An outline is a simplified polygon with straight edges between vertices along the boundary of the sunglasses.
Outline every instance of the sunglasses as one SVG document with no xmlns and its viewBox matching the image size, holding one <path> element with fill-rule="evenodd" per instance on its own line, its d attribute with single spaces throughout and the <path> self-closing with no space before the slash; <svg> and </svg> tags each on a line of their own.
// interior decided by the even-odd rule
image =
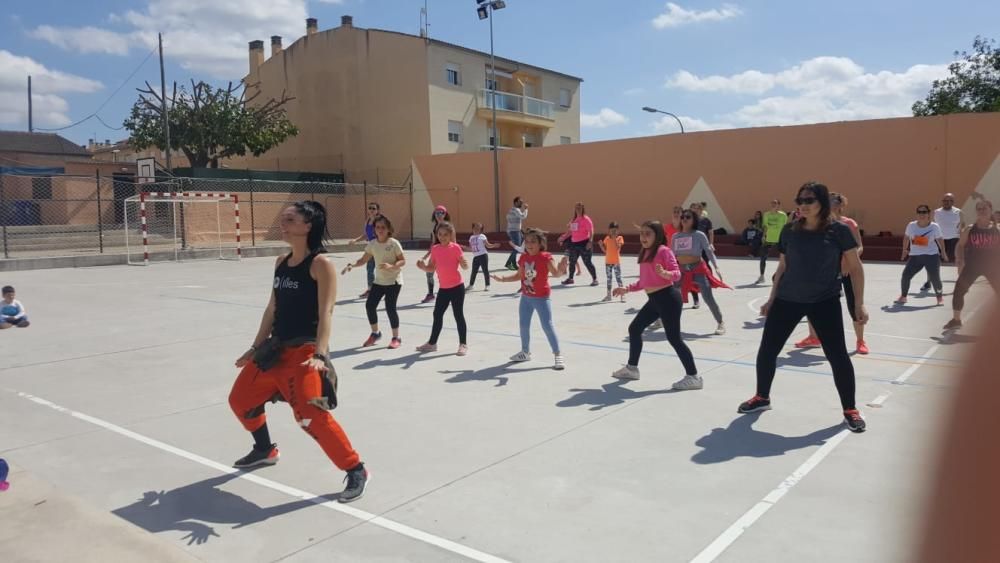
<svg viewBox="0 0 1000 563">
<path fill-rule="evenodd" d="M 815 197 L 799 197 L 794 200 L 797 205 L 810 205 L 815 203 L 819 200 Z"/>
<path fill-rule="evenodd" d="M 694 215 L 690 214 L 685 214 L 681 215 L 681 217 L 682 220 L 692 220 L 694 219 Z"/>
</svg>

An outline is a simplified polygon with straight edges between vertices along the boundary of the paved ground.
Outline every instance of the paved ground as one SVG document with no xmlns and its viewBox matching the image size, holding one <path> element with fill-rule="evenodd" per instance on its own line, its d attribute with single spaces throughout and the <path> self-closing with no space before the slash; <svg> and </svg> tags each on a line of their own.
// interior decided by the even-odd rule
<svg viewBox="0 0 1000 563">
<path fill-rule="evenodd" d="M 88 511 L 54 513 L 51 518 L 75 518 L 76 537 L 40 533 L 37 540 L 81 559 L 103 560 L 77 538 L 108 533 L 98 519 L 113 513 L 174 552 L 209 561 L 720 561 L 906 561 L 934 451 L 936 418 L 947 401 L 978 320 L 953 339 L 939 339 L 948 311 L 933 306 L 933 298 L 913 299 L 906 309 L 880 309 L 895 297 L 901 265 L 868 265 L 871 356 L 855 358 L 859 400 L 871 430 L 859 436 L 844 432 L 828 366 L 818 351 L 785 350 L 773 392 L 775 409 L 758 416 L 736 416 L 736 406 L 751 395 L 761 325 L 754 310 L 769 288 L 745 286 L 757 276 L 755 262 L 725 260 L 726 277 L 740 288 L 719 295 L 730 333 L 718 338 L 708 310 L 685 310 L 682 324 L 707 385 L 703 391 L 675 393 L 669 390 L 682 371 L 661 333 L 648 333 L 642 380 L 624 385 L 608 377 L 627 357 L 626 326 L 643 297 L 633 294 L 627 303 L 598 304 L 604 289 L 579 286 L 554 290 L 555 320 L 569 368 L 551 372 L 547 343 L 537 327 L 533 335 L 534 363 L 510 365 L 506 358 L 519 348 L 513 283 L 467 296 L 471 355 L 454 357 L 457 338 L 449 317 L 438 354 L 418 355 L 412 351 L 430 333 L 431 305 L 415 305 L 425 290 L 423 273 L 408 267 L 402 299 L 403 349 L 358 348 L 368 332 L 362 302 L 351 298 L 363 290 L 363 270 L 342 277 L 332 347 L 341 376 L 341 406 L 335 412 L 374 474 L 367 496 L 348 507 L 330 501 L 342 489 L 341 478 L 309 436 L 297 428 L 286 405 L 270 406 L 272 435 L 283 451 L 280 465 L 246 474 L 226 469 L 251 443 L 228 409 L 226 398 L 235 373 L 232 363 L 251 340 L 269 291 L 271 257 L 236 261 L 13 272 L 2 281 L 16 285 L 34 323 L 30 329 L 0 332 L 0 455 L 19 467 L 10 490 L 0 494 L 1 530 L 33 516 L 23 510 L 28 478 L 87 506 Z M 988 287 L 976 285 L 968 301 L 971 312 L 991 296 Z M 14 544 L 14 560 L 32 558 L 24 541 Z M 637 266 L 627 258 L 624 274 L 634 276 Z M 134 545 L 123 539 L 121 561 Z"/>
</svg>

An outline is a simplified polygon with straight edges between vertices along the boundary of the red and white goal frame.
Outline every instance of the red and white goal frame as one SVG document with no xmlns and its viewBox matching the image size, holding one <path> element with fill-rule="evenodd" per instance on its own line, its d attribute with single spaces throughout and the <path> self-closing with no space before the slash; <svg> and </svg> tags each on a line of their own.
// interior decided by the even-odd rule
<svg viewBox="0 0 1000 563">
<path fill-rule="evenodd" d="M 177 237 L 176 204 L 190 202 L 216 202 L 216 225 L 218 233 L 219 249 L 219 259 L 225 259 L 223 253 L 224 247 L 222 239 L 221 208 L 218 204 L 224 201 L 231 201 L 233 205 L 233 221 L 235 238 L 234 259 L 238 260 L 242 258 L 239 201 L 239 195 L 225 192 L 149 192 L 143 191 L 134 196 L 127 198 L 123 203 L 125 210 L 126 249 L 131 263 L 131 253 L 128 234 L 129 230 L 128 220 L 130 203 L 138 205 L 138 225 L 142 243 L 142 265 L 148 265 L 150 261 L 150 247 L 149 216 L 147 212 L 147 204 L 161 202 L 168 202 L 174 204 L 175 217 L 173 223 L 173 247 L 175 260 L 179 260 L 180 250 L 177 246 Z M 181 233 L 182 241 L 185 234 Z"/>
</svg>

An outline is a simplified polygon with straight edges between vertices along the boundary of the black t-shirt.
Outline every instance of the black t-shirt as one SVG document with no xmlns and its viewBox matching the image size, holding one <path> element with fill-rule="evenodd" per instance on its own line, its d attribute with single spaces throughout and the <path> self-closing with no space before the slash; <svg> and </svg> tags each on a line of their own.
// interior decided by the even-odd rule
<svg viewBox="0 0 1000 563">
<path fill-rule="evenodd" d="M 706 237 L 710 237 L 710 234 L 713 229 L 713 224 L 709 218 L 703 216 L 698 219 L 696 229 L 704 233 Z"/>
<path fill-rule="evenodd" d="M 794 230 L 792 222 L 785 226 L 781 232 L 778 244 L 779 250 L 784 256 L 786 269 L 780 280 L 776 297 L 783 300 L 799 303 L 815 303 L 839 297 L 841 285 L 839 278 L 843 252 L 858 247 L 849 226 L 835 220 L 823 231 Z"/>
</svg>

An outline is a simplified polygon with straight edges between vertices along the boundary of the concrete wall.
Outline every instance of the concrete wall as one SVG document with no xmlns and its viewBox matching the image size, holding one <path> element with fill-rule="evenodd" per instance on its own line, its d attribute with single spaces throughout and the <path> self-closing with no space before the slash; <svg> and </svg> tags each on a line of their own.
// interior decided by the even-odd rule
<svg viewBox="0 0 1000 563">
<path fill-rule="evenodd" d="M 630 233 L 632 223 L 651 218 L 668 219 L 672 205 L 707 200 L 712 221 L 732 231 L 742 227 L 755 210 L 767 210 L 770 199 L 778 197 L 789 210 L 799 185 L 813 179 L 847 195 L 850 201 L 849 215 L 858 218 L 866 232 L 891 231 L 898 234 L 913 217 L 917 203 L 939 204 L 941 194 L 951 190 L 970 211 L 968 198 L 975 189 L 1000 203 L 1000 113 L 847 122 L 789 127 L 773 127 L 680 134 L 500 152 L 501 215 L 505 214 L 516 194 L 530 203 L 529 225 L 559 232 L 565 228 L 575 201 L 583 201 L 600 229 L 615 219 Z M 479 153 L 416 157 L 413 163 L 416 194 L 426 194 L 426 205 L 445 203 L 460 226 L 478 220 L 495 229 L 491 153 Z M 415 206 L 416 227 L 422 226 Z"/>
</svg>

